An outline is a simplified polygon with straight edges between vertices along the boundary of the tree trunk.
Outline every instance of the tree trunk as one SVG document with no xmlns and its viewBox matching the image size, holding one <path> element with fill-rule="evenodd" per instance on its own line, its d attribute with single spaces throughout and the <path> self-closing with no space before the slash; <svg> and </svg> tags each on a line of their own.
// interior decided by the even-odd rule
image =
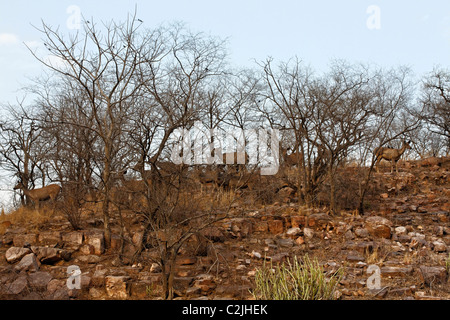
<svg viewBox="0 0 450 320">
<path fill-rule="evenodd" d="M 335 191 L 336 193 L 335 186 L 335 174 L 332 163 L 330 163 L 329 165 L 329 169 L 330 189 L 330 210 L 331 214 L 335 214 L 336 212 L 336 208 Z"/>
</svg>

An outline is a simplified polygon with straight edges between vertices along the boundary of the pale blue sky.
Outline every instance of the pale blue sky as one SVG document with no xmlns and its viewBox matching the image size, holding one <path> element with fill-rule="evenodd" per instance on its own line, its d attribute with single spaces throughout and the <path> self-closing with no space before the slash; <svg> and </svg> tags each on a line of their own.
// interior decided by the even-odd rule
<svg viewBox="0 0 450 320">
<path fill-rule="evenodd" d="M 0 0 L 0 103 L 13 101 L 21 84 L 26 84 L 26 76 L 38 74 L 40 67 L 25 47 L 23 41 L 37 47 L 42 36 L 31 25 L 39 26 L 41 19 L 65 32 L 72 32 L 67 27 L 67 20 L 71 17 L 67 10 L 72 4 L 78 6 L 85 18 L 100 20 L 125 20 L 127 13 L 134 11 L 134 5 L 138 5 L 138 17 L 150 28 L 165 22 L 182 21 L 195 31 L 203 31 L 229 40 L 228 46 L 232 63 L 238 65 L 252 65 L 252 59 L 262 60 L 269 56 L 282 60 L 297 56 L 316 69 L 325 69 L 332 58 L 344 58 L 351 62 L 369 62 L 388 67 L 403 64 L 409 65 L 416 74 L 420 75 L 432 69 L 436 65 L 448 66 L 450 54 L 450 0 L 408 1 L 355 0 L 325 1 L 264 0 L 214 1 L 210 0 L 120 1 L 82 1 L 78 0 L 60 1 L 30 1 L 20 0 L 10 1 Z M 380 10 L 380 29 L 370 30 L 365 23 L 371 17 L 366 8 L 375 4 Z"/>
<path fill-rule="evenodd" d="M 406 65 L 419 77 L 437 65 L 449 67 L 450 47 L 450 0 L 409 1 L 369 0 L 309 1 L 279 0 L 275 1 L 259 0 L 239 0 L 215 1 L 211 0 L 117 1 L 88 0 L 50 1 L 0 0 L 0 105 L 13 101 L 23 93 L 16 91 L 28 83 L 27 78 L 38 75 L 42 68 L 26 49 L 24 42 L 35 48 L 41 48 L 41 34 L 31 26 L 39 26 L 42 19 L 50 25 L 59 26 L 62 32 L 74 32 L 66 26 L 71 13 L 66 12 L 71 5 L 78 6 L 86 20 L 93 17 L 96 21 L 125 20 L 128 12 L 133 12 L 137 3 L 138 17 L 144 21 L 145 26 L 151 28 L 165 22 L 182 21 L 194 31 L 201 31 L 227 39 L 231 63 L 237 66 L 254 66 L 253 59 L 262 60 L 270 56 L 278 60 L 285 60 L 297 56 L 314 69 L 325 70 L 332 59 L 345 59 L 351 62 L 364 62 L 386 67 Z M 380 29 L 369 30 L 367 21 L 372 15 L 366 11 L 372 5 L 379 7 Z"/>
</svg>

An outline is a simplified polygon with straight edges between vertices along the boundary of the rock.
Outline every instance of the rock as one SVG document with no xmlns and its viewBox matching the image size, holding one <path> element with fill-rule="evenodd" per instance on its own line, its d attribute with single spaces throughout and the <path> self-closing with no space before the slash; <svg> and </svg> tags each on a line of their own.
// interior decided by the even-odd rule
<svg viewBox="0 0 450 320">
<path fill-rule="evenodd" d="M 262 233 L 266 233 L 268 230 L 268 222 L 266 221 L 256 221 L 254 225 L 254 231 L 257 232 Z"/>
<path fill-rule="evenodd" d="M 30 273 L 29 276 L 29 282 L 31 286 L 39 290 L 44 290 L 46 289 L 48 284 L 53 278 L 53 276 L 48 272 L 40 271 L 36 271 L 38 272 Z"/>
<path fill-rule="evenodd" d="M 85 241 L 85 243 L 93 246 L 94 248 L 94 254 L 99 255 L 103 254 L 105 249 L 104 242 L 104 236 L 103 232 L 91 231 L 84 233 Z"/>
<path fill-rule="evenodd" d="M 103 269 L 99 270 L 95 270 L 95 271 L 91 279 L 91 283 L 93 285 L 91 286 L 102 287 L 105 285 L 105 281 L 106 275 L 108 272 L 108 270 L 106 269 Z"/>
<path fill-rule="evenodd" d="M 356 236 L 360 237 L 361 238 L 365 238 L 369 237 L 369 233 L 367 229 L 366 228 L 362 228 L 358 227 L 359 228 L 356 228 L 354 232 Z"/>
<path fill-rule="evenodd" d="M 276 243 L 281 247 L 288 248 L 293 247 L 295 243 L 293 239 L 289 238 L 285 239 L 281 238 L 282 239 L 277 239 Z"/>
<path fill-rule="evenodd" d="M 291 219 L 291 226 L 294 228 L 299 227 L 306 226 L 306 222 L 307 218 L 306 216 L 292 216 Z"/>
<path fill-rule="evenodd" d="M 290 237 L 296 238 L 300 235 L 301 235 L 302 232 L 300 228 L 298 227 L 294 227 L 292 228 L 291 228 L 286 231 L 286 235 Z"/>
<path fill-rule="evenodd" d="M 157 263 L 152 263 L 151 267 L 150 268 L 150 272 L 153 273 L 158 273 L 162 272 L 161 266 Z"/>
<path fill-rule="evenodd" d="M 447 279 L 447 272 L 445 268 L 445 267 L 438 266 L 434 267 L 430 266 L 419 266 L 420 274 L 422 280 L 426 285 L 431 286 L 445 283 Z"/>
<path fill-rule="evenodd" d="M 433 229 L 433 233 L 437 236 L 443 236 L 445 232 L 445 228 L 442 226 L 435 226 Z"/>
<path fill-rule="evenodd" d="M 62 288 L 67 288 L 66 285 L 66 281 L 57 279 L 51 279 L 47 284 L 47 293 L 52 294 L 54 293 L 58 290 Z"/>
<path fill-rule="evenodd" d="M 57 231 L 46 231 L 39 233 L 38 238 L 39 244 L 45 246 L 45 245 L 49 246 L 53 246 L 56 245 L 60 243 L 62 239 L 61 236 L 61 232 Z"/>
<path fill-rule="evenodd" d="M 389 266 L 385 266 L 381 268 L 381 275 L 384 277 L 390 276 L 391 277 L 404 277 L 408 275 L 411 275 L 413 271 L 413 268 L 411 267 L 405 267 Z"/>
<path fill-rule="evenodd" d="M 28 283 L 26 275 L 21 275 L 14 281 L 11 284 L 8 288 L 8 293 L 10 294 L 17 295 L 23 292 L 26 287 L 27 287 Z"/>
<path fill-rule="evenodd" d="M 327 226 L 331 221 L 332 220 L 331 217 L 324 213 L 315 213 L 308 216 L 308 225 L 309 227 L 313 227 L 316 229 L 325 229 Z"/>
<path fill-rule="evenodd" d="M 351 240 L 354 239 L 354 235 L 352 231 L 351 230 L 347 230 L 344 235 L 344 236 L 347 240 Z"/>
<path fill-rule="evenodd" d="M 346 259 L 349 261 L 357 262 L 358 261 L 365 261 L 365 259 L 363 255 L 356 251 L 352 251 L 348 253 Z"/>
<path fill-rule="evenodd" d="M 96 264 L 101 262 L 102 261 L 101 257 L 100 257 L 96 255 L 80 255 L 82 256 L 78 256 L 76 260 L 77 261 L 90 264 Z"/>
<path fill-rule="evenodd" d="M 440 252 L 445 252 L 447 251 L 447 247 L 444 241 L 440 240 L 438 240 L 433 242 L 434 250 L 435 251 L 439 253 Z"/>
<path fill-rule="evenodd" d="M 281 252 L 283 253 L 278 253 L 269 258 L 273 263 L 277 263 L 281 262 L 287 258 L 288 256 L 289 258 L 289 254 L 285 252 Z"/>
<path fill-rule="evenodd" d="M 92 299 L 100 299 L 105 295 L 105 291 L 102 289 L 94 287 L 93 287 L 89 289 L 89 294 Z"/>
<path fill-rule="evenodd" d="M 79 248 L 83 243 L 83 241 L 84 237 L 82 232 L 74 231 L 75 232 L 70 232 L 61 234 L 62 241 L 64 242 L 64 248 L 68 248 L 71 249 L 78 250 Z"/>
<path fill-rule="evenodd" d="M 236 218 L 231 221 L 231 225 L 230 228 L 233 235 L 240 238 L 244 238 L 252 234 L 253 232 L 253 226 L 252 222 L 246 219 L 242 218 Z"/>
<path fill-rule="evenodd" d="M 212 275 L 206 274 L 202 274 L 197 276 L 194 280 L 192 287 L 196 287 L 200 289 L 203 294 L 211 293 L 210 292 L 215 289 L 217 285 L 216 284 Z"/>
<path fill-rule="evenodd" d="M 129 290 L 128 286 L 127 281 L 130 278 L 127 276 L 107 276 L 105 279 L 105 286 L 108 297 L 116 299 L 127 299 L 129 296 Z"/>
<path fill-rule="evenodd" d="M 225 237 L 224 233 L 217 227 L 211 226 L 204 229 L 200 232 L 205 238 L 214 242 L 223 242 L 225 241 Z"/>
<path fill-rule="evenodd" d="M 33 253 L 28 253 L 30 254 L 25 255 L 18 264 L 14 268 L 16 272 L 25 271 L 38 271 L 40 266 L 40 264 L 36 257 L 37 256 Z"/>
<path fill-rule="evenodd" d="M 53 264 L 63 259 L 67 261 L 70 259 L 71 254 L 67 250 L 57 249 L 59 248 L 43 247 L 31 247 L 32 251 L 36 254 L 38 260 L 43 264 Z"/>
<path fill-rule="evenodd" d="M 379 238 L 383 238 L 387 239 L 391 238 L 391 230 L 392 222 L 389 220 L 383 217 L 377 216 L 371 216 L 366 219 L 366 227 L 369 233 L 373 236 Z"/>
<path fill-rule="evenodd" d="M 10 263 L 14 263 L 21 260 L 24 256 L 32 252 L 31 251 L 29 248 L 14 247 L 10 247 L 6 252 L 5 255 L 6 260 Z"/>
<path fill-rule="evenodd" d="M 395 229 L 395 233 L 398 235 L 405 235 L 407 231 L 406 227 L 402 226 L 397 227 Z"/>
<path fill-rule="evenodd" d="M 177 258 L 176 263 L 178 265 L 194 265 L 197 261 L 197 257 L 193 256 L 194 257 L 181 257 Z"/>
<path fill-rule="evenodd" d="M 312 239 L 314 235 L 314 230 L 313 230 L 309 228 L 304 228 L 303 231 L 304 236 L 308 239 Z"/>
<path fill-rule="evenodd" d="M 261 253 L 254 251 L 252 251 L 251 256 L 252 257 L 257 259 L 261 259 L 262 257 Z"/>
<path fill-rule="evenodd" d="M 275 234 L 279 234 L 283 233 L 284 229 L 282 220 L 272 220 L 268 222 L 268 228 L 270 233 Z"/>
<path fill-rule="evenodd" d="M 15 234 L 13 238 L 13 243 L 15 247 L 23 247 L 29 245 L 36 245 L 38 241 L 38 235 L 36 234 Z"/>
</svg>

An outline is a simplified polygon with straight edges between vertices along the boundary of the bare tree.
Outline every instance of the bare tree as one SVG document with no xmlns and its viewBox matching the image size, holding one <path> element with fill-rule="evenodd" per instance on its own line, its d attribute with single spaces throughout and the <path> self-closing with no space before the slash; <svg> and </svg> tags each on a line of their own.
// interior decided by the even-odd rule
<svg viewBox="0 0 450 320">
<path fill-rule="evenodd" d="M 120 139 L 124 129 L 126 120 L 135 99 L 140 93 L 142 82 L 137 79 L 139 64 L 157 59 L 162 52 L 161 32 L 158 30 L 152 33 L 138 33 L 140 24 L 134 15 L 129 17 L 125 23 L 114 23 L 104 24 L 100 29 L 95 22 L 85 23 L 81 31 L 67 39 L 57 30 L 43 22 L 40 30 L 44 37 L 44 44 L 51 54 L 63 62 L 55 65 L 32 52 L 34 56 L 54 73 L 54 76 L 73 83 L 85 100 L 80 106 L 85 114 L 91 114 L 93 119 L 91 128 L 100 139 L 102 154 L 97 160 L 101 171 L 99 175 L 102 184 L 103 202 L 102 209 L 104 221 L 105 243 L 108 248 L 111 237 L 109 208 L 111 199 L 112 176 L 121 144 Z M 88 128 L 83 124 L 73 123 L 79 127 Z"/>
<path fill-rule="evenodd" d="M 42 132 L 39 127 L 36 121 L 29 119 L 32 118 L 30 114 L 23 105 L 23 101 L 17 106 L 9 105 L 6 109 L 5 118 L 0 123 L 0 164 L 4 170 L 11 172 L 26 188 L 34 188 L 36 183 L 36 172 L 38 169 L 39 161 L 41 153 L 38 144 Z M 22 206 L 30 202 L 25 200 L 24 195 L 21 198 Z"/>
<path fill-rule="evenodd" d="M 436 68 L 423 80 L 422 97 L 421 95 L 422 110 L 416 115 L 428 126 L 428 130 L 443 137 L 446 141 L 446 151 L 449 152 L 450 148 L 450 71 L 442 68 L 440 69 Z"/>
</svg>

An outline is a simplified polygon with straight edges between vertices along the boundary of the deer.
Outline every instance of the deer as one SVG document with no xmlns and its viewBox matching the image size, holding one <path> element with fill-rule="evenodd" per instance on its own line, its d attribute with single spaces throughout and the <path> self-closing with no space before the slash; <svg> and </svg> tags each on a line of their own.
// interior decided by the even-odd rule
<svg viewBox="0 0 450 320">
<path fill-rule="evenodd" d="M 55 201 L 59 193 L 61 188 L 59 185 L 55 184 L 48 185 L 44 187 L 36 189 L 29 190 L 22 182 L 20 182 L 12 189 L 14 190 L 21 189 L 26 196 L 30 199 L 36 204 L 37 203 L 39 207 L 40 205 L 40 201 L 45 201 L 50 199 L 54 205 Z"/>
<path fill-rule="evenodd" d="M 288 154 L 288 150 L 289 151 L 292 149 L 290 147 L 286 148 L 287 149 L 281 147 L 280 149 L 281 155 L 282 158 L 285 166 L 290 167 L 297 166 L 300 159 L 301 162 L 303 158 L 303 154 L 301 152 L 297 151 L 292 151 L 291 154 Z"/>
<path fill-rule="evenodd" d="M 395 167 L 397 174 L 398 172 L 397 162 L 406 150 L 407 149 L 411 149 L 410 142 L 403 141 L 402 147 L 400 149 L 381 147 L 376 148 L 374 151 L 376 162 L 377 172 L 379 172 L 378 163 L 383 159 L 388 160 L 386 161 L 391 161 L 391 173 L 393 173 L 394 165 L 395 163 Z"/>
</svg>

